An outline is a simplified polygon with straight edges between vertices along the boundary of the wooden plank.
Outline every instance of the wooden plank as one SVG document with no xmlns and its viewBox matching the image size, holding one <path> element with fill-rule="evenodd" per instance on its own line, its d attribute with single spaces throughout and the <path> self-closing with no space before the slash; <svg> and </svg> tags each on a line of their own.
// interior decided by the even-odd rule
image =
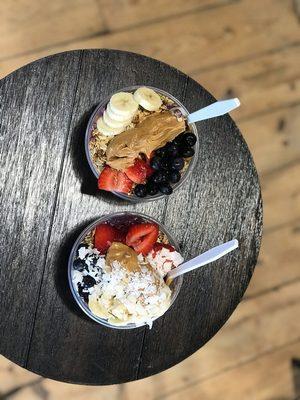
<svg viewBox="0 0 300 400">
<path fill-rule="evenodd" d="M 300 43 L 296 45 L 286 45 L 286 47 L 277 51 L 271 52 L 255 58 L 251 57 L 245 61 L 224 65 L 220 65 L 220 67 L 197 72 L 192 72 L 191 76 L 209 90 L 216 98 L 239 97 L 242 105 L 233 115 L 238 121 L 258 113 L 265 112 L 278 107 L 287 106 L 294 102 L 300 102 L 300 75 L 298 65 L 300 65 Z M 286 118 L 286 125 L 293 123 L 291 119 Z M 258 43 L 254 41 L 255 45 Z"/>
<path fill-rule="evenodd" d="M 64 62 L 64 56 L 58 55 L 44 63 L 36 63 L 34 67 L 26 67 L 0 82 L 0 167 L 1 171 L 0 194 L 1 223 L 0 228 L 0 279 L 1 283 L 0 300 L 0 329 L 1 333 L 0 352 L 22 366 L 27 355 L 43 271 L 48 242 L 48 232 L 51 225 L 57 185 L 59 180 L 66 137 L 69 127 L 73 92 L 76 85 L 76 73 L 79 61 L 78 54 L 73 54 Z M 57 109 L 65 111 L 59 113 Z"/>
<path fill-rule="evenodd" d="M 19 0 L 17 3 L 13 0 L 8 0 L 0 2 L 0 13 L 1 17 L 0 30 L 0 59 L 10 58 L 18 54 L 22 54 L 30 52 L 56 44 L 63 43 L 73 40 L 78 40 L 83 37 L 88 37 L 104 29 L 101 14 L 95 0 L 54 0 L 50 2 L 45 0 L 35 1 Z"/>
<path fill-rule="evenodd" d="M 260 254 L 258 267 L 255 272 L 245 295 L 245 297 L 254 296 L 256 295 L 272 289 L 276 290 L 276 288 L 300 279 L 300 270 L 299 266 L 300 250 L 300 219 L 296 220 L 280 229 L 264 233 L 262 247 Z"/>
<path fill-rule="evenodd" d="M 172 197 L 168 203 L 165 218 L 167 225 L 171 226 L 176 235 L 180 237 L 184 256 L 190 258 L 218 244 L 234 238 L 239 240 L 240 245 L 238 250 L 220 261 L 186 275 L 181 292 L 171 310 L 158 320 L 153 329 L 146 332 L 139 376 L 147 376 L 161 370 L 160 359 L 165 358 L 168 362 L 167 367 L 174 365 L 174 361 L 183 360 L 183 355 L 188 356 L 205 343 L 219 330 L 238 304 L 246 288 L 255 265 L 260 241 L 261 217 L 260 191 L 250 155 L 234 123 L 229 117 L 225 117 L 204 121 L 199 125 L 199 143 L 200 151 L 198 163 L 191 177 Z M 201 106 L 212 101 L 211 96 L 202 92 L 196 82 L 189 79 L 186 92 L 186 104 L 188 109 L 192 109 L 197 104 Z M 191 320 L 192 315 L 202 317 Z M 187 341 L 190 347 L 187 353 L 186 345 Z M 160 341 L 164 336 L 164 344 Z M 180 218 L 177 217 L 180 209 Z"/>
<path fill-rule="evenodd" d="M 132 26 L 139 25 L 144 25 L 151 22 L 164 19 L 194 11 L 194 12 L 204 10 L 210 7 L 216 7 L 220 5 L 225 5 L 238 0 L 187 0 L 183 2 L 182 0 L 152 0 L 150 5 L 148 0 L 138 0 L 132 1 L 116 0 L 113 2 L 109 0 L 97 0 L 101 10 L 102 16 L 105 22 L 105 26 L 111 31 L 118 29 L 125 29 Z"/>
<path fill-rule="evenodd" d="M 185 398 L 192 400 L 197 400 L 200 398 L 204 398 L 208 400 L 214 400 L 220 398 L 224 400 L 231 400 L 234 398 L 246 400 L 258 400 L 281 399 L 297 400 L 299 398 L 295 392 L 294 385 L 292 367 L 292 358 L 300 356 L 300 341 L 285 347 L 245 365 L 241 365 L 240 367 L 197 385 L 193 385 L 185 390 L 163 397 L 162 395 L 159 399 L 178 400 Z"/>
<path fill-rule="evenodd" d="M 195 393 L 199 394 L 198 387 L 202 386 L 204 382 L 215 382 L 218 386 L 220 380 L 223 384 L 223 377 L 231 370 L 232 377 L 238 375 L 243 383 L 256 369 L 257 364 L 253 364 L 252 359 L 264 360 L 264 354 L 276 354 L 278 349 L 296 340 L 299 333 L 299 319 L 293 317 L 299 313 L 300 307 L 300 300 L 299 296 L 300 282 L 290 286 L 254 299 L 242 302 L 220 333 L 201 350 L 180 364 L 158 375 L 142 380 L 123 385 L 98 388 L 65 384 L 48 380 L 43 381 L 43 386 L 53 398 L 59 397 L 59 393 L 64 393 L 64 398 L 78 396 L 78 400 L 84 399 L 84 396 L 93 399 L 99 392 L 106 399 L 118 399 L 122 394 L 122 399 L 127 400 L 134 398 L 144 398 L 150 400 L 156 400 L 159 394 L 162 399 L 173 393 L 184 394 L 189 388 L 194 387 Z M 267 390 L 269 386 L 269 380 L 263 380 L 259 390 Z M 236 391 L 240 389 L 236 379 L 230 379 Z M 276 362 L 271 369 L 273 373 L 276 368 L 281 364 Z M 15 366 L 17 371 L 14 376 L 18 377 L 22 370 Z M 241 374 L 242 365 L 248 366 L 246 370 Z M 20 383 L 25 382 L 24 378 L 20 378 Z M 293 356 L 300 355 L 296 351 Z M 8 386 L 2 386 L 3 389 Z"/>
<path fill-rule="evenodd" d="M 240 128 L 253 156 L 255 163 L 263 184 L 264 185 L 265 181 L 268 188 L 267 182 L 273 175 L 273 171 L 288 176 L 284 170 L 290 165 L 300 159 L 300 138 L 299 134 L 300 114 L 300 105 L 297 105 L 285 108 L 246 120 L 239 123 Z M 236 116 L 239 116 L 239 110 L 236 110 Z M 287 181 L 284 185 L 290 185 Z M 278 186 L 277 190 L 282 190 Z"/>
<path fill-rule="evenodd" d="M 189 387 L 194 388 L 197 400 L 201 393 L 200 389 L 203 382 L 207 381 L 213 386 L 212 382 L 223 382 L 221 376 L 225 374 L 227 370 L 232 370 L 232 376 L 240 376 L 241 381 L 247 380 L 247 375 L 254 373 L 256 368 L 251 364 L 251 360 L 264 358 L 264 354 L 276 354 L 276 349 L 283 347 L 290 343 L 299 339 L 300 320 L 294 316 L 300 313 L 300 282 L 293 285 L 241 303 L 237 310 L 219 333 L 199 351 L 180 364 L 169 370 L 143 380 L 124 385 L 124 399 L 129 400 L 134 396 L 151 400 L 157 399 L 159 394 L 160 399 L 168 398 L 171 393 L 177 394 L 178 398 L 189 398 L 192 391 Z M 238 390 L 240 386 L 237 379 L 230 380 L 233 389 Z M 248 365 L 247 372 L 240 373 L 243 364 Z M 276 380 L 272 375 L 271 381 L 274 385 Z M 269 381 L 265 381 L 265 388 L 268 388 Z M 215 396 L 214 398 L 224 398 L 221 396 Z M 262 383 L 261 391 L 264 388 Z M 241 396 L 236 398 L 245 398 Z"/>
<path fill-rule="evenodd" d="M 0 375 L 1 379 L 0 384 L 0 396 L 3 396 L 3 393 L 13 391 L 17 387 L 26 385 L 31 383 L 37 380 L 38 376 L 18 366 L 12 362 L 0 355 Z"/>
<path fill-rule="evenodd" d="M 43 1 L 32 1 L 20 0 L 16 6 L 14 0 L 8 0 L 0 4 L 1 23 L 0 28 L 0 59 L 11 58 L 21 54 L 33 52 L 72 41 L 90 37 L 96 34 L 110 32 L 116 29 L 125 29 L 131 26 L 145 24 L 156 19 L 161 20 L 175 15 L 204 9 L 210 7 L 230 3 L 237 0 L 188 0 L 183 3 L 181 0 L 155 0 L 151 2 L 151 12 L 149 12 L 149 5 L 146 0 L 130 1 L 117 0 L 113 2 L 106 0 L 55 0 L 51 2 Z"/>
<path fill-rule="evenodd" d="M 1 60 L 0 65 L 0 71 L 1 77 L 30 61 L 52 53 L 81 48 L 116 48 L 144 54 L 159 59 L 177 67 L 188 73 L 203 68 L 210 68 L 239 60 L 245 57 L 249 59 L 272 49 L 281 47 L 295 41 L 299 34 L 299 25 L 292 11 L 290 0 L 266 0 L 262 2 L 255 2 L 251 0 L 246 0 L 220 7 L 197 11 L 192 14 L 179 16 L 172 19 L 130 29 L 89 39 L 76 41 L 59 46 L 54 46 L 48 49 L 9 60 Z"/>
<path fill-rule="evenodd" d="M 263 188 L 265 209 L 264 216 L 266 223 L 265 228 L 267 232 L 275 229 L 290 223 L 291 225 L 297 222 L 299 223 L 300 213 L 300 192 L 299 188 L 300 160 L 297 163 L 293 164 L 289 167 L 276 170 L 269 175 L 262 178 L 262 184 Z"/>
<path fill-rule="evenodd" d="M 120 52 L 95 51 L 85 53 L 70 131 L 71 135 L 68 144 L 53 226 L 34 333 L 27 366 L 31 370 L 55 379 L 89 383 L 106 384 L 135 379 L 142 343 L 144 328 L 128 331 L 113 330 L 98 325 L 90 321 L 80 313 L 69 293 L 65 268 L 70 251 L 76 237 L 91 219 L 106 213 L 124 210 L 128 211 L 133 210 L 146 213 L 162 221 L 164 213 L 165 200 L 135 205 L 126 203 L 96 190 L 96 179 L 91 176 L 84 152 L 84 135 L 88 117 L 96 104 L 118 88 L 139 83 L 157 86 L 169 91 L 182 100 L 184 95 L 186 80 L 186 76 L 173 69 L 155 61 Z M 94 186 L 87 189 L 87 182 Z"/>
</svg>

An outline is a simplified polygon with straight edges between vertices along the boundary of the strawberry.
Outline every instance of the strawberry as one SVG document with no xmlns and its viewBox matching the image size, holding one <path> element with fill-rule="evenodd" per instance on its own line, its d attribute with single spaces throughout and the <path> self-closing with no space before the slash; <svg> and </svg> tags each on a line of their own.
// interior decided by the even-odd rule
<svg viewBox="0 0 300 400">
<path fill-rule="evenodd" d="M 153 172 L 151 166 L 147 164 L 147 162 L 141 159 L 137 158 L 135 161 L 134 165 L 133 165 L 129 167 L 124 171 L 128 178 L 135 183 L 139 184 L 144 183 L 145 183 L 147 177 L 149 177 Z"/>
<path fill-rule="evenodd" d="M 146 174 L 146 178 L 148 178 L 154 173 L 154 169 L 149 165 L 151 164 L 146 163 L 145 166 Z"/>
<path fill-rule="evenodd" d="M 134 248 L 137 253 L 141 253 L 146 256 L 152 249 L 157 240 L 159 232 L 159 229 L 157 225 L 153 223 L 141 223 L 143 224 L 132 225 L 129 229 L 126 238 L 126 244 Z"/>
<path fill-rule="evenodd" d="M 175 251 L 175 248 L 169 244 L 162 243 L 158 242 L 156 242 L 153 247 L 153 257 L 156 257 L 157 253 L 163 249 L 164 248 L 168 249 L 171 252 Z"/>
<path fill-rule="evenodd" d="M 175 248 L 171 245 L 169 244 L 161 243 L 158 242 L 154 244 L 153 249 L 156 253 L 157 252 L 161 250 L 163 249 L 161 248 L 165 248 L 167 249 L 171 252 L 175 251 Z"/>
<path fill-rule="evenodd" d="M 115 239 L 116 242 L 120 242 L 124 244 L 126 244 L 126 233 L 123 231 L 117 231 L 117 233 Z"/>
<path fill-rule="evenodd" d="M 122 172 L 112 168 L 108 166 L 105 166 L 100 175 L 98 179 L 98 188 L 104 190 L 109 191 L 113 191 L 125 193 L 129 193 L 132 189 L 133 183 L 127 176 L 126 174 Z"/>
<path fill-rule="evenodd" d="M 94 244 L 97 249 L 101 254 L 105 254 L 108 249 L 112 243 L 114 241 L 115 241 L 118 235 L 118 231 L 115 228 L 108 224 L 102 223 L 102 224 L 97 225 L 95 233 Z"/>
</svg>

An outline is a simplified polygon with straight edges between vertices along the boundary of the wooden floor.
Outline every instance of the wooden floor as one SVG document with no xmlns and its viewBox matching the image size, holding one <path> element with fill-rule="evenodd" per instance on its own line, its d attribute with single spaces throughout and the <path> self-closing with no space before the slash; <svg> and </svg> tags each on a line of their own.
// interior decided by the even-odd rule
<svg viewBox="0 0 300 400">
<path fill-rule="evenodd" d="M 2 0 L 0 4 L 0 75 L 3 77 L 22 65 L 46 55 L 77 48 L 115 48 L 134 51 L 160 59 L 177 67 L 193 77 L 217 97 L 238 96 L 243 106 L 232 114 L 241 129 L 254 157 L 261 181 L 264 204 L 264 236 L 258 267 L 243 301 L 226 325 L 204 348 L 182 363 L 159 375 L 129 384 L 109 387 L 88 387 L 63 384 L 41 378 L 22 369 L 0 357 L 0 400 L 61 400 L 130 400 L 134 399 L 157 400 L 201 399 L 208 400 L 294 400 L 300 398 L 300 149 L 300 2 L 289 0 L 150 0 L 132 0 Z"/>
</svg>

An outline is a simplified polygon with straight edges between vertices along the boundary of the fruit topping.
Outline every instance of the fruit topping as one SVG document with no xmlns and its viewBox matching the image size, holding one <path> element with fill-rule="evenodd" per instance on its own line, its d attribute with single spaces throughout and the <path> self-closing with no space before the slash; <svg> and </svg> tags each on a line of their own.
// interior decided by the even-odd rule
<svg viewBox="0 0 300 400">
<path fill-rule="evenodd" d="M 101 224 L 97 225 L 95 233 L 94 244 L 97 249 L 101 254 L 105 254 L 108 249 L 112 243 L 112 242 L 116 241 L 117 236 L 118 238 L 118 233 L 117 229 L 108 224 Z"/>
<path fill-rule="evenodd" d="M 92 277 L 90 275 L 87 275 L 83 276 L 83 283 L 85 288 L 89 288 L 93 287 L 96 283 L 96 280 Z"/>
<path fill-rule="evenodd" d="M 131 181 L 132 181 L 139 184 L 145 182 L 146 178 L 150 176 L 153 172 L 152 167 L 148 165 L 146 161 L 144 161 L 141 159 L 136 159 L 134 165 L 131 166 L 124 170 L 125 173 Z"/>
<path fill-rule="evenodd" d="M 175 251 L 175 249 L 172 245 L 163 243 L 161 243 L 158 242 L 154 244 L 153 248 L 154 252 L 157 252 L 163 249 L 164 248 L 168 249 L 171 252 Z"/>
<path fill-rule="evenodd" d="M 123 127 L 119 127 L 111 128 L 113 127 L 106 125 L 108 124 L 104 121 L 103 117 L 100 117 L 97 121 L 97 130 L 105 136 L 111 137 L 116 135 L 122 132 L 123 131 Z"/>
<path fill-rule="evenodd" d="M 131 92 L 118 92 L 111 97 L 109 103 L 111 111 L 115 114 L 117 114 L 127 118 L 131 118 L 138 108 L 138 104 Z"/>
<path fill-rule="evenodd" d="M 177 157 L 179 158 L 175 158 L 171 161 L 170 165 L 171 169 L 176 170 L 178 171 L 182 169 L 184 165 L 184 161 L 183 158 L 181 158 Z"/>
<path fill-rule="evenodd" d="M 178 170 L 174 170 L 170 172 L 169 177 L 169 182 L 174 184 L 180 181 L 181 177 L 181 175 L 179 171 Z"/>
<path fill-rule="evenodd" d="M 146 185 L 142 184 L 138 184 L 134 189 L 134 194 L 139 197 L 142 198 L 146 196 L 147 194 L 147 192 Z"/>
<path fill-rule="evenodd" d="M 155 91 L 150 88 L 146 87 L 139 87 L 134 93 L 134 97 L 135 101 L 145 109 L 149 111 L 158 111 L 162 104 L 162 101 L 160 97 Z"/>
<path fill-rule="evenodd" d="M 152 249 L 157 240 L 159 232 L 159 229 L 157 225 L 153 223 L 144 223 L 140 224 L 134 225 L 129 228 L 126 238 L 126 244 L 134 249 L 137 253 L 141 253 L 146 256 Z"/>
<path fill-rule="evenodd" d="M 173 190 L 171 186 L 167 183 L 160 183 L 158 187 L 160 192 L 163 194 L 168 195 L 172 194 Z"/>
<path fill-rule="evenodd" d="M 194 146 L 197 140 L 196 135 L 194 133 L 190 132 L 183 133 L 181 141 L 183 145 L 190 146 L 190 147 Z"/>
<path fill-rule="evenodd" d="M 103 190 L 110 191 L 114 191 L 124 193 L 128 193 L 132 190 L 133 183 L 126 174 L 120 171 L 114 169 L 106 165 L 100 174 L 98 181 L 98 188 Z"/>
<path fill-rule="evenodd" d="M 181 150 L 180 153 L 184 158 L 188 158 L 193 156 L 195 152 L 193 148 L 188 146 L 184 146 Z"/>
<path fill-rule="evenodd" d="M 148 182 L 147 182 L 146 186 L 147 194 L 150 194 L 148 195 L 153 196 L 157 194 L 158 192 L 158 188 L 157 184 L 153 183 L 155 182 L 150 181 Z"/>
</svg>

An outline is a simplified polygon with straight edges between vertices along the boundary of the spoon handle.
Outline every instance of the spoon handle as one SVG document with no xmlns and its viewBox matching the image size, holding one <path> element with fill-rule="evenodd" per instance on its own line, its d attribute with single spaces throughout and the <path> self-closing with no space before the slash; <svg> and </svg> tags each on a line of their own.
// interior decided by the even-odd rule
<svg viewBox="0 0 300 400">
<path fill-rule="evenodd" d="M 186 262 L 182 264 L 178 267 L 170 271 L 167 275 L 167 280 L 173 279 L 178 276 L 202 266 L 214 261 L 220 258 L 238 247 L 238 240 L 235 239 L 228 242 L 224 243 L 209 250 Z"/>
<path fill-rule="evenodd" d="M 240 102 L 238 98 L 233 98 L 235 99 L 230 99 L 216 102 L 199 110 L 189 114 L 187 118 L 189 123 L 197 122 L 226 114 L 227 113 L 240 106 Z"/>
</svg>

